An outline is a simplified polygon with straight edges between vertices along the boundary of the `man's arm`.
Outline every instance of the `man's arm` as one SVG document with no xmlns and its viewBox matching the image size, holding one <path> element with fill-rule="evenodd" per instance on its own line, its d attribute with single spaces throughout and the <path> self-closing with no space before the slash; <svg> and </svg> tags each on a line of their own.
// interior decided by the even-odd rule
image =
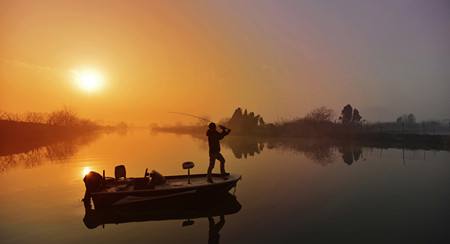
<svg viewBox="0 0 450 244">
<path fill-rule="evenodd" d="M 222 139 L 232 131 L 228 128 L 224 126 L 220 125 L 219 126 L 222 130 L 222 132 L 220 134 L 220 139 Z"/>
</svg>

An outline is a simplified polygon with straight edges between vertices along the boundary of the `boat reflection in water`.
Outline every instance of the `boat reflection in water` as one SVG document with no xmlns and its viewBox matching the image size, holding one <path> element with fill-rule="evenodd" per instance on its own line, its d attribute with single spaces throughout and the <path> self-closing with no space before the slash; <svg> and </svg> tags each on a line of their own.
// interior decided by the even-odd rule
<svg viewBox="0 0 450 244">
<path fill-rule="evenodd" d="M 219 239 L 219 233 L 225 223 L 225 215 L 235 214 L 241 210 L 241 206 L 234 195 L 227 192 L 219 195 L 215 195 L 209 198 L 205 196 L 191 195 L 184 198 L 181 204 L 179 200 L 170 202 L 166 201 L 160 202 L 140 203 L 109 208 L 93 209 L 90 203 L 85 203 L 85 215 L 83 221 L 87 228 L 93 229 L 106 224 L 119 224 L 133 222 L 158 221 L 165 220 L 184 220 L 181 226 L 186 226 L 194 224 L 194 219 L 203 218 L 208 218 L 209 224 L 209 243 L 218 243 Z M 215 222 L 214 217 L 219 217 L 219 221 Z"/>
</svg>

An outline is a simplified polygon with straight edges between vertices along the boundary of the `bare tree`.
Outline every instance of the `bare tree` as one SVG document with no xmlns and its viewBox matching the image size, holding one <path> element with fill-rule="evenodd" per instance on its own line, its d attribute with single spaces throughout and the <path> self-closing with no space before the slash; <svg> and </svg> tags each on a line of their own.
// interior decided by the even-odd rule
<svg viewBox="0 0 450 244">
<path fill-rule="evenodd" d="M 24 115 L 24 119 L 26 122 L 35 123 L 45 123 L 46 121 L 47 120 L 45 115 L 41 113 L 33 112 L 29 112 Z"/>
<path fill-rule="evenodd" d="M 328 108 L 324 106 L 317 108 L 308 113 L 305 117 L 305 120 L 317 122 L 330 122 L 334 120 L 335 114 L 333 110 Z"/>
<path fill-rule="evenodd" d="M 47 118 L 47 123 L 51 125 L 66 126 L 77 126 L 80 122 L 78 118 L 74 112 L 67 108 L 64 108 L 64 109 L 50 113 L 48 119 Z"/>
</svg>

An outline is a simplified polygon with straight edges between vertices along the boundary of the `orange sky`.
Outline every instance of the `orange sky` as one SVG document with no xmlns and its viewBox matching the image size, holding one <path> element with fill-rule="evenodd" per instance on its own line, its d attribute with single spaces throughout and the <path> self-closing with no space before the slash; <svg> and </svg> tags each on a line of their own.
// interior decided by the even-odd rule
<svg viewBox="0 0 450 244">
<path fill-rule="evenodd" d="M 392 68 L 388 61 L 385 68 L 383 55 L 366 48 L 373 41 L 356 28 L 348 28 L 345 17 L 346 13 L 336 9 L 322 17 L 329 7 L 305 2 L 302 6 L 264 2 L 257 5 L 237 2 L 220 3 L 204 1 L 168 3 L 164 1 L 136 1 L 133 5 L 122 1 L 2 1 L 0 5 L 0 109 L 8 112 L 49 111 L 68 106 L 84 117 L 107 122 L 124 120 L 141 124 L 156 122 L 184 121 L 185 118 L 172 115 L 167 111 L 182 111 L 219 119 L 230 115 L 238 105 L 262 114 L 269 121 L 303 115 L 314 107 L 325 105 L 337 110 L 347 103 L 356 104 L 370 118 L 393 119 L 399 113 L 414 112 L 423 117 L 444 117 L 450 103 L 443 90 L 448 89 L 448 73 L 443 69 L 449 61 L 438 56 L 437 44 L 442 45 L 448 36 L 440 33 L 437 40 L 424 40 L 422 52 L 428 62 L 407 64 Z M 103 72 L 106 81 L 104 89 L 89 94 L 74 86 L 70 70 L 88 67 Z M 421 83 L 431 79 L 436 81 L 434 90 L 429 90 L 433 97 L 411 99 L 422 92 Z M 387 59 L 411 60 L 400 51 Z M 397 37 L 385 36 L 389 38 L 411 38 L 407 32 Z M 417 76 L 417 66 L 426 67 Z M 424 108 L 431 106 L 437 109 L 430 112 Z M 389 69 L 406 71 L 399 74 Z M 352 44 L 344 39 L 352 36 Z M 379 70 L 370 70 L 374 63 Z M 366 19 L 368 26 L 373 21 Z M 384 89 L 388 85 L 395 89 Z M 382 46 L 373 48 L 385 50 Z"/>
</svg>

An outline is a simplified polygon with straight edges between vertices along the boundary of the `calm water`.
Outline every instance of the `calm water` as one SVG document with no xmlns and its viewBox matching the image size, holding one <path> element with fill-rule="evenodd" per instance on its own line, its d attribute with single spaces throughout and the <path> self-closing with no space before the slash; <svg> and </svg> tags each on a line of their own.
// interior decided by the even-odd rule
<svg viewBox="0 0 450 244">
<path fill-rule="evenodd" d="M 225 216 L 225 223 L 220 232 L 220 243 L 313 243 L 334 242 L 446 243 L 450 242 L 450 152 L 406 151 L 395 149 L 362 148 L 348 145 L 336 148 L 311 141 L 262 141 L 250 138 L 230 138 L 222 147 L 229 171 L 241 174 L 244 179 L 238 183 L 235 195 L 242 208 L 236 213 Z M 84 242 L 113 243 L 207 243 L 209 230 L 208 218 L 198 218 L 193 225 L 182 227 L 183 220 L 166 220 L 109 224 L 88 230 L 83 221 L 85 210 L 80 200 L 84 193 L 82 174 L 86 167 L 99 172 L 104 168 L 108 175 L 113 175 L 115 164 L 126 163 L 128 176 L 141 176 L 146 168 L 155 169 L 166 175 L 184 173 L 180 166 L 183 161 L 191 160 L 197 163 L 193 173 L 205 172 L 207 167 L 207 145 L 205 140 L 184 135 L 154 134 L 144 131 L 130 131 L 126 135 L 109 134 L 68 143 L 64 143 L 22 154 L 0 156 L 0 182 L 3 188 L 0 192 L 0 243 L 80 243 Z"/>
</svg>

